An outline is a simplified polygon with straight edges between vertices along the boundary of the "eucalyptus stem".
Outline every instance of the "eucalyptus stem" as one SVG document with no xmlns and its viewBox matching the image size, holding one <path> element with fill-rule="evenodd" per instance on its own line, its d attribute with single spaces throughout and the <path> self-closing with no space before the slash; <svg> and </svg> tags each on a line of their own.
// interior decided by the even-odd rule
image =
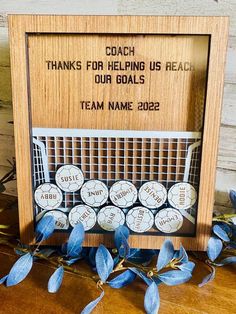
<svg viewBox="0 0 236 314">
<path fill-rule="evenodd" d="M 62 265 L 65 270 L 65 271 L 76 274 L 77 275 L 82 278 L 87 278 L 92 280 L 95 281 L 95 276 L 91 276 L 76 269 L 64 263 Z M 34 256 L 39 258 L 40 259 L 45 260 L 50 264 L 55 267 L 57 267 L 61 264 L 60 263 L 59 261 L 54 261 L 53 259 L 49 258 L 43 254 L 35 252 L 35 249 L 33 253 L 33 254 Z M 25 248 L 17 247 L 15 245 L 8 242 L 5 242 L 1 244 L 4 244 L 12 248 L 22 252 L 24 253 L 28 253 L 30 252 L 32 253 L 29 249 Z"/>
<path fill-rule="evenodd" d="M 82 272 L 71 266 L 66 264 L 66 262 L 63 258 L 63 256 L 49 257 L 37 251 L 39 244 L 36 248 L 30 247 L 27 248 L 19 247 L 7 241 L 2 243 L 16 250 L 20 251 L 24 253 L 31 253 L 33 256 L 46 261 L 55 268 L 62 266 L 66 272 L 74 274 L 81 278 L 89 279 L 97 283 L 101 289 L 99 282 L 101 281 L 98 275 L 90 275 L 86 273 Z M 156 267 L 146 267 L 142 265 L 132 262 L 122 257 L 112 272 L 113 274 L 120 271 L 124 271 L 128 269 L 132 266 L 141 271 L 145 273 L 147 277 L 158 276 L 159 272 Z M 177 259 L 173 259 L 160 271 L 162 272 L 169 268 L 176 269 L 176 264 L 180 261 Z M 210 263 L 207 263 L 210 268 Z"/>
<path fill-rule="evenodd" d="M 122 269 L 123 269 L 123 264 L 125 260 L 123 257 L 121 260 L 116 266 L 113 271 L 114 272 L 118 271 Z"/>
<path fill-rule="evenodd" d="M 225 248 L 223 253 L 227 254 L 227 255 L 231 254 L 229 255 L 233 256 L 231 255 L 236 256 L 236 249 L 229 249 Z"/>
<path fill-rule="evenodd" d="M 94 282 L 95 280 L 94 276 L 91 276 L 87 274 L 77 270 L 77 269 L 70 266 L 65 263 L 65 261 L 58 261 L 60 260 L 54 261 L 53 259 L 49 258 L 42 254 L 36 252 L 35 254 L 34 252 L 34 256 L 47 261 L 52 265 L 56 267 L 60 266 L 59 265 L 63 266 L 64 270 L 70 273 L 76 274 L 77 275 L 82 278 L 85 278 L 92 279 Z"/>
<path fill-rule="evenodd" d="M 128 260 L 125 260 L 125 263 L 131 266 L 138 268 L 144 272 L 148 272 L 150 269 L 150 267 L 141 266 L 141 265 L 134 263 Z"/>
<path fill-rule="evenodd" d="M 213 217 L 213 221 L 223 221 L 228 222 L 225 220 L 230 219 L 236 217 L 236 214 L 224 214 L 219 216 Z"/>
</svg>

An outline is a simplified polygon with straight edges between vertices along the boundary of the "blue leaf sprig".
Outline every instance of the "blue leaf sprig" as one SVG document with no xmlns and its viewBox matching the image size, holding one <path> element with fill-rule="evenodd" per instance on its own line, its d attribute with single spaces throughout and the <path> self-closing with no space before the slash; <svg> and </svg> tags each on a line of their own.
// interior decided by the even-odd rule
<svg viewBox="0 0 236 314">
<path fill-rule="evenodd" d="M 100 296 L 93 300 L 85 307 L 81 313 L 88 314 L 92 312 L 105 295 L 103 286 L 107 285 L 112 288 L 117 289 L 123 288 L 139 278 L 148 286 L 144 298 L 144 307 L 147 313 L 153 314 L 158 313 L 160 305 L 160 300 L 158 288 L 160 284 L 173 285 L 182 284 L 190 279 L 195 265 L 188 260 L 188 256 L 182 245 L 179 251 L 175 251 L 171 240 L 166 240 L 159 251 L 134 249 L 129 247 L 129 231 L 127 227 L 121 226 L 115 230 L 114 237 L 115 249 L 109 250 L 102 244 L 97 248 L 83 248 L 83 243 L 85 236 L 83 225 L 80 223 L 75 226 L 71 232 L 67 242 L 63 244 L 60 250 L 47 248 L 40 249 L 41 243 L 52 235 L 55 227 L 55 222 L 53 216 L 44 216 L 39 222 L 36 228 L 36 235 L 37 247 L 36 249 L 22 245 L 16 248 L 16 253 L 20 256 L 7 275 L 0 279 L 0 284 L 4 283 L 8 286 L 16 285 L 25 279 L 31 270 L 36 259 L 45 259 L 55 268 L 48 281 L 48 291 L 55 294 L 60 288 L 62 284 L 65 271 L 72 272 L 80 277 L 89 279 L 94 281 L 100 292 Z M 84 273 L 71 266 L 80 259 L 84 259 L 88 261 L 97 274 L 92 276 Z"/>
<path fill-rule="evenodd" d="M 216 267 L 218 267 L 230 264 L 236 264 L 236 214 L 225 214 L 225 215 L 217 216 L 213 218 L 213 222 L 212 235 L 208 241 L 207 252 L 207 258 L 204 262 L 209 266 L 210 273 L 204 277 L 202 281 L 199 285 L 201 287 L 212 281 L 215 277 L 216 273 Z M 229 197 L 232 203 L 232 207 L 236 209 L 236 191 L 230 190 Z"/>
<path fill-rule="evenodd" d="M 37 254 L 38 248 L 41 242 L 45 240 L 50 237 L 53 233 L 55 228 L 55 221 L 54 217 L 50 216 L 44 216 L 36 226 L 36 241 L 38 244 L 37 248 L 32 252 L 29 247 L 29 252 L 27 252 L 27 247 L 18 248 L 18 253 L 21 252 L 21 256 L 14 264 L 10 270 L 9 274 L 0 279 L 0 284 L 4 283 L 8 286 L 13 286 L 18 284 L 24 280 L 30 272 L 32 268 L 34 259 Z"/>
<path fill-rule="evenodd" d="M 138 278 L 142 280 L 147 287 L 144 298 L 144 307 L 147 314 L 154 314 L 158 313 L 160 305 L 159 286 L 162 284 L 170 286 L 182 284 L 190 280 L 195 266 L 195 262 L 189 260 L 188 254 L 181 244 L 179 250 L 175 250 L 172 241 L 167 239 L 163 244 L 160 250 L 145 250 L 129 247 L 129 231 L 127 227 L 121 226 L 114 231 L 114 240 L 115 248 L 111 250 L 107 249 L 102 243 L 98 248 L 84 248 L 83 243 L 85 236 L 83 225 L 80 223 L 75 226 L 71 232 L 67 242 L 63 244 L 60 249 L 50 248 L 39 248 L 42 242 L 52 236 L 55 226 L 55 222 L 53 216 L 44 216 L 39 222 L 36 227 L 36 235 L 37 247 L 27 246 L 20 244 L 15 249 L 15 253 L 20 256 L 10 270 L 9 273 L 0 279 L 0 284 L 11 286 L 18 284 L 24 280 L 30 272 L 36 259 L 40 259 L 47 260 L 54 268 L 54 269 L 48 281 L 48 291 L 55 294 L 60 288 L 63 283 L 63 278 L 66 271 L 71 272 L 80 277 L 93 281 L 100 292 L 100 296 L 93 300 L 82 310 L 82 314 L 90 314 L 103 298 L 105 294 L 104 286 L 106 285 L 114 289 L 119 289 L 128 285 Z M 210 273 L 205 277 L 199 285 L 201 287 L 213 280 L 216 273 L 216 267 L 236 263 L 236 234 L 235 215 L 222 215 L 214 218 L 213 222 L 212 235 L 208 242 L 206 263 L 210 269 Z M 78 268 L 72 266 L 81 259 L 87 260 L 96 274 L 93 275 L 81 272 Z M 236 207 L 236 195 L 235 191 L 230 191 L 230 198 L 234 207 Z M 3 244 L 8 244 L 4 240 Z"/>
</svg>

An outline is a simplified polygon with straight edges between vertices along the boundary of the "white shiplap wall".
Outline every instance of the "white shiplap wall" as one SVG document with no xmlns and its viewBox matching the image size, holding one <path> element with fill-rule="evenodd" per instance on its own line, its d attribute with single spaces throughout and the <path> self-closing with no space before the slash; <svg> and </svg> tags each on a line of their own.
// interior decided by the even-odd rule
<svg viewBox="0 0 236 314">
<path fill-rule="evenodd" d="M 33 1 L 29 0 L 25 1 L 10 0 L 6 1 L 0 0 L 0 176 L 9 169 L 8 164 L 6 160 L 11 158 L 14 154 L 13 137 L 13 125 L 8 122 L 12 120 L 11 94 L 8 38 L 7 21 L 7 14 L 14 13 L 53 14 L 67 14 L 124 15 L 222 15 L 230 16 L 230 33 L 225 78 L 225 85 L 219 150 L 218 159 L 216 190 L 216 208 L 222 211 L 230 210 L 230 202 L 228 196 L 228 192 L 230 188 L 236 189 L 236 0 L 144 0 L 85 0 L 81 1 L 75 0 Z M 16 194 L 16 188 L 15 183 L 10 183 L 7 187 L 7 192 L 11 194 Z"/>
</svg>

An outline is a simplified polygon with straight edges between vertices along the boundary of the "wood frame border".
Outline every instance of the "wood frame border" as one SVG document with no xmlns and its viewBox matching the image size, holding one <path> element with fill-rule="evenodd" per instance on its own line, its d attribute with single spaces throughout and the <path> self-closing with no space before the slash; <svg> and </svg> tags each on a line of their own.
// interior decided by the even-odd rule
<svg viewBox="0 0 236 314">
<path fill-rule="evenodd" d="M 210 233 L 212 221 L 212 215 L 214 200 L 214 191 L 218 144 L 224 77 L 224 69 L 227 45 L 229 18 L 225 17 L 167 16 L 67 16 L 45 15 L 8 15 L 10 42 L 11 72 L 12 79 L 14 122 L 17 171 L 17 181 L 19 205 L 19 217 L 21 241 L 25 243 L 34 243 L 32 199 L 32 182 L 30 136 L 29 94 L 30 84 L 27 74 L 27 56 L 26 37 L 28 33 L 103 33 L 174 34 L 199 34 L 210 35 L 211 39 L 205 111 L 203 140 L 198 209 L 196 232 L 196 237 L 171 237 L 176 248 L 182 243 L 186 249 L 197 250 L 205 250 Z M 138 247 L 154 249 L 159 248 L 166 237 L 131 235 L 130 240 L 131 247 Z M 112 236 L 107 234 L 86 234 L 85 246 L 96 246 L 102 243 L 108 246 L 113 246 Z M 67 235 L 59 233 L 54 235 L 50 240 L 44 242 L 48 245 L 57 245 L 67 238 Z"/>
</svg>

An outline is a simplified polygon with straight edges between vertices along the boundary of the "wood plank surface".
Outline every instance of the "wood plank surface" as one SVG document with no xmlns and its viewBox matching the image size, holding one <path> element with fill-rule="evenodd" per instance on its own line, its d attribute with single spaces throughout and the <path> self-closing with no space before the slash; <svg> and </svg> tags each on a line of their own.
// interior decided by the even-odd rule
<svg viewBox="0 0 236 314">
<path fill-rule="evenodd" d="M 236 2 L 233 0 L 223 0 L 225 1 L 217 0 L 187 0 L 189 1 L 182 0 L 178 1 L 178 5 L 175 0 L 149 0 L 145 1 L 141 0 L 120 0 L 118 7 L 118 14 L 125 15 L 125 14 L 138 15 L 168 15 L 207 16 L 229 16 L 231 21 L 230 26 L 230 33 L 231 35 L 236 33 Z"/>
<path fill-rule="evenodd" d="M 236 127 L 225 126 L 221 126 L 220 133 L 219 153 L 218 154 L 218 167 L 230 170 L 236 171 L 236 143 L 235 139 Z"/>
<path fill-rule="evenodd" d="M 47 282 L 54 269 L 36 261 L 29 276 L 21 283 L 14 287 L 7 288 L 2 285 L 0 286 L 1 300 L 1 306 L 0 313 L 24 314 L 26 309 L 30 309 L 32 313 L 65 314 L 69 314 L 80 313 L 85 305 L 99 296 L 99 292 L 96 288 L 96 284 L 91 281 L 85 279 L 81 279 L 73 275 L 66 273 L 61 287 L 57 294 L 49 294 L 47 291 Z M 199 261 L 194 271 L 193 276 L 189 283 L 173 287 L 162 285 L 159 288 L 160 298 L 161 302 L 159 314 L 214 314 L 218 313 L 225 314 L 233 314 L 236 306 L 235 295 L 235 267 L 230 266 L 218 268 L 216 272 L 216 279 L 205 287 L 199 288 L 197 285 L 208 272 L 206 265 Z M 94 314 L 108 314 L 112 313 L 117 314 L 138 314 L 145 313 L 143 306 L 144 296 L 146 288 L 145 284 L 138 278 L 134 283 L 121 289 L 113 289 L 105 286 L 105 295 L 103 299 L 93 311 Z M 1 272 L 1 277 L 7 273 L 16 259 L 13 253 L 1 246 L 0 248 Z M 80 271 L 89 271 L 89 267 L 83 262 L 78 263 Z"/>
<path fill-rule="evenodd" d="M 96 283 L 86 279 L 82 279 L 73 274 L 65 273 L 62 285 L 57 294 L 51 294 L 47 292 L 47 283 L 54 269 L 45 262 L 36 261 L 28 277 L 17 286 L 7 288 L 3 285 L 0 285 L 0 313 L 23 314 L 27 313 L 30 308 L 30 313 L 69 314 L 80 313 L 86 304 L 99 296 L 99 292 L 96 287 Z M 160 300 L 160 307 L 159 314 L 234 314 L 236 305 L 235 290 L 235 284 L 236 276 L 235 274 L 236 266 L 217 267 L 215 280 L 200 289 L 198 285 L 209 272 L 208 268 L 203 262 L 197 261 L 189 251 L 189 258 L 196 263 L 192 278 L 188 283 L 171 287 L 163 284 L 159 286 Z M 128 286 L 121 289 L 112 289 L 105 285 L 105 295 L 103 299 L 94 310 L 92 314 L 140 314 L 145 313 L 143 305 L 144 299 L 144 294 L 147 287 L 140 279 L 136 279 L 133 283 Z M 11 217 L 11 225 L 18 221 L 16 199 L 17 198 L 3 195 L 0 198 L 0 208 L 9 208 L 0 213 L 0 221 L 4 224 L 9 224 L 9 214 Z M 0 278 L 6 275 L 18 257 L 10 248 L 0 245 Z M 83 261 L 79 261 L 76 265 L 80 271 L 94 275 L 90 267 Z M 10 232 L 17 231 L 15 227 Z"/>
</svg>

